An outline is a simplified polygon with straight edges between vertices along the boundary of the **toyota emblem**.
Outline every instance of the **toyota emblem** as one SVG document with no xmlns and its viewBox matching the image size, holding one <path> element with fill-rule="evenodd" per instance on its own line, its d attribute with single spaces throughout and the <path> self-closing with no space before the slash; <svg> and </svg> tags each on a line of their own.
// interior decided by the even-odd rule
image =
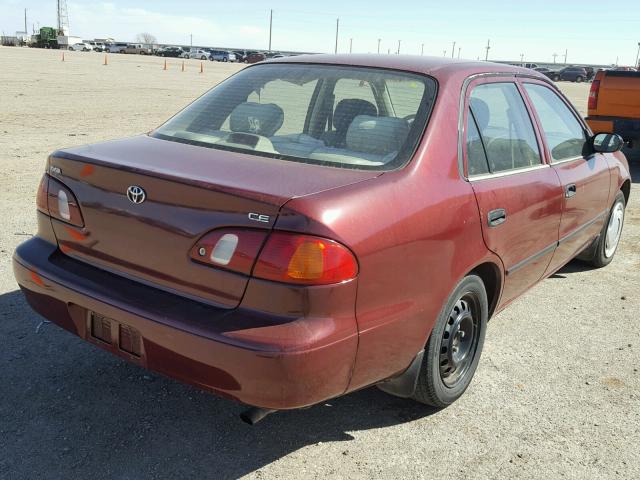
<svg viewBox="0 0 640 480">
<path fill-rule="evenodd" d="M 128 186 L 127 193 L 127 197 L 132 203 L 136 204 L 140 204 L 144 202 L 146 198 L 146 193 L 141 187 L 136 185 Z"/>
</svg>

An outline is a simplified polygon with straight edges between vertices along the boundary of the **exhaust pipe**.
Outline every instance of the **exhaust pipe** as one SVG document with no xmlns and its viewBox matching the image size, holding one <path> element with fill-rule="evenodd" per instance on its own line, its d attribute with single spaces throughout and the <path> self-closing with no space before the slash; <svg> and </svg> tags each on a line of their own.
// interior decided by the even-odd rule
<svg viewBox="0 0 640 480">
<path fill-rule="evenodd" d="M 250 425 L 254 425 L 263 419 L 268 415 L 272 413 L 276 412 L 276 410 L 257 407 L 252 407 L 239 414 L 242 421 Z"/>
</svg>

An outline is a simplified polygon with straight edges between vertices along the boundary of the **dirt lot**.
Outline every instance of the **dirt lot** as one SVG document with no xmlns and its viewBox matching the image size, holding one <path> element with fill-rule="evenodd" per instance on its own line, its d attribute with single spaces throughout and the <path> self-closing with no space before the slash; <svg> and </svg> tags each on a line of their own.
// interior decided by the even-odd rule
<svg viewBox="0 0 640 480">
<path fill-rule="evenodd" d="M 35 231 L 34 196 L 47 153 L 57 148 L 140 133 L 155 127 L 182 106 L 237 69 L 234 65 L 206 62 L 200 75 L 198 61 L 188 61 L 186 71 L 181 73 L 178 60 L 169 59 L 169 71 L 162 71 L 162 59 L 137 56 L 110 55 L 108 66 L 103 66 L 103 54 L 67 52 L 63 63 L 59 51 L 0 48 L 0 201 L 3 224 L 0 236 L 0 479 L 41 479 L 80 478 L 104 479 L 181 478 L 515 478 L 640 478 L 640 320 L 640 162 L 636 159 L 632 192 L 622 244 L 612 265 L 594 272 L 575 262 L 538 286 L 490 322 L 484 353 L 475 380 L 461 400 L 446 410 L 435 411 L 384 394 L 372 388 L 306 410 L 272 415 L 253 428 L 236 419 L 242 407 L 129 365 L 49 324 L 37 328 L 42 320 L 28 308 L 13 279 L 10 260 L 13 249 Z M 588 85 L 560 84 L 580 109 L 585 111 Z"/>
</svg>

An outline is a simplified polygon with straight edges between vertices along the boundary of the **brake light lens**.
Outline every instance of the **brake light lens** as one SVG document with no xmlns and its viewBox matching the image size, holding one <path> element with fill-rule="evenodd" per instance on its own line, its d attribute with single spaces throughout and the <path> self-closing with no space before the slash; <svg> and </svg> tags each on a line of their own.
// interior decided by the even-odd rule
<svg viewBox="0 0 640 480">
<path fill-rule="evenodd" d="M 84 227 L 82 215 L 75 195 L 64 185 L 50 176 L 48 180 L 47 199 L 47 203 L 48 213 L 53 217 L 66 223 L 79 227 Z"/>
<path fill-rule="evenodd" d="M 591 85 L 588 100 L 588 109 L 593 110 L 597 109 L 599 90 L 600 84 L 600 80 L 594 80 Z"/>
<path fill-rule="evenodd" d="M 37 193 L 36 202 L 37 209 L 45 214 L 49 215 L 48 206 L 47 193 L 48 195 L 48 182 L 49 178 L 47 174 L 44 174 L 40 182 Z"/>
<path fill-rule="evenodd" d="M 253 277 L 281 282 L 306 285 L 321 285 L 339 283 L 353 279 L 358 274 L 358 266 L 355 257 L 346 247 L 335 241 L 313 236 L 279 232 L 273 232 L 269 237 L 266 244 L 259 257 L 253 272 Z"/>
<path fill-rule="evenodd" d="M 211 232 L 200 239 L 191 249 L 190 257 L 195 261 L 213 266 L 227 269 L 248 275 L 251 273 L 251 269 L 268 233 L 257 230 L 239 229 L 220 229 Z"/>
</svg>

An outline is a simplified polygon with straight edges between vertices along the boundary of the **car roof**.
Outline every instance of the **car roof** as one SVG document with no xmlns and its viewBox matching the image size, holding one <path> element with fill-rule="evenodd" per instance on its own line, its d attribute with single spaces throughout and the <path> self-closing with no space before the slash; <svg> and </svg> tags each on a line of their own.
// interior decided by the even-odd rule
<svg viewBox="0 0 640 480">
<path fill-rule="evenodd" d="M 294 63 L 317 64 L 328 64 L 365 67 L 385 68 L 431 75 L 437 78 L 453 75 L 467 76 L 484 73 L 497 73 L 518 74 L 538 77 L 546 81 L 547 77 L 533 70 L 527 68 L 490 62 L 428 56 L 377 54 L 317 54 L 313 55 L 302 55 L 268 60 L 261 63 Z"/>
</svg>

